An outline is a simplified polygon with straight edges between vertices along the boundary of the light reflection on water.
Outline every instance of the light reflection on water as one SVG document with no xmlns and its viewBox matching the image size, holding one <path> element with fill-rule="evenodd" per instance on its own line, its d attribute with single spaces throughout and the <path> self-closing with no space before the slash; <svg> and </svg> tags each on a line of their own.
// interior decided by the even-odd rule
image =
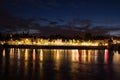
<svg viewBox="0 0 120 80">
<path fill-rule="evenodd" d="M 68 49 L 21 49 L 11 48 L 9 49 L 1 49 L 0 60 L 0 78 L 3 80 L 7 78 L 14 79 L 18 79 L 27 80 L 31 79 L 32 80 L 40 79 L 44 80 L 49 78 L 52 79 L 59 80 L 68 79 L 72 80 L 81 79 L 103 79 L 114 79 L 119 78 L 120 68 L 120 55 L 118 51 L 108 51 L 107 49 L 103 50 L 86 50 L 70 49 L 66 50 Z"/>
</svg>

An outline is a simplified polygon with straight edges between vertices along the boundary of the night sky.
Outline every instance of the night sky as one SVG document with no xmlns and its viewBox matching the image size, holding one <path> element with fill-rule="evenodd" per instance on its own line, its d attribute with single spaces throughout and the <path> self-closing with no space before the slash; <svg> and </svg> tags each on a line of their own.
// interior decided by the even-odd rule
<svg viewBox="0 0 120 80">
<path fill-rule="evenodd" d="M 108 33 L 112 34 L 119 35 L 120 27 L 120 1 L 118 0 L 0 0 L 0 22 L 1 32 L 14 32 L 18 33 L 24 31 L 28 31 L 32 33 L 40 33 L 51 32 L 56 31 L 56 33 L 68 31 L 68 33 L 73 31 L 73 33 L 77 31 L 77 32 L 86 31 L 100 33 L 100 31 L 105 34 Z M 59 29 L 59 31 L 56 30 Z"/>
</svg>

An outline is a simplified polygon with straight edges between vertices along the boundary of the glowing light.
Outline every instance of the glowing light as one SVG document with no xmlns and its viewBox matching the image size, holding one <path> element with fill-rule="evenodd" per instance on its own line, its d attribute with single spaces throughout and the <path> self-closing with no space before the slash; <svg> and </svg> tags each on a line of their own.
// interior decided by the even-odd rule
<svg viewBox="0 0 120 80">
<path fill-rule="evenodd" d="M 25 60 L 28 60 L 28 49 L 25 49 Z"/>
<path fill-rule="evenodd" d="M 58 55 L 60 55 L 58 50 L 57 49 L 56 58 L 58 61 L 59 59 L 60 56 Z"/>
<path fill-rule="evenodd" d="M 20 49 L 18 47 L 18 59 L 20 59 L 20 53 L 21 55 L 20 50 Z"/>
<path fill-rule="evenodd" d="M 104 61 L 107 65 L 108 62 L 108 49 L 105 49 Z"/>
<path fill-rule="evenodd" d="M 108 46 L 108 43 L 105 43 L 105 46 Z"/>
<path fill-rule="evenodd" d="M 10 51 L 10 58 L 13 58 L 14 56 L 14 48 L 11 48 Z"/>
<path fill-rule="evenodd" d="M 96 62 L 97 61 L 97 57 L 96 54 L 97 56 L 97 51 L 93 50 L 81 50 L 81 57 L 80 55 L 81 62 L 86 63 L 92 63 L 94 60 Z"/>
<path fill-rule="evenodd" d="M 3 51 L 3 57 L 5 57 L 5 48 Z"/>
<path fill-rule="evenodd" d="M 86 50 L 82 50 L 81 57 L 81 61 L 84 63 L 88 62 L 86 61 L 86 57 L 87 55 L 86 54 Z"/>
<path fill-rule="evenodd" d="M 97 63 L 98 54 L 98 50 L 95 50 L 94 55 L 94 61 Z"/>
<path fill-rule="evenodd" d="M 78 62 L 79 60 L 78 50 L 72 50 L 72 61 L 74 62 Z"/>
<path fill-rule="evenodd" d="M 82 55 L 86 56 L 86 50 L 82 50 Z"/>
<path fill-rule="evenodd" d="M 40 61 L 43 61 L 43 51 L 44 50 L 40 49 Z"/>
<path fill-rule="evenodd" d="M 91 55 L 91 50 L 88 50 L 88 55 Z"/>
<path fill-rule="evenodd" d="M 35 68 L 35 64 L 36 54 L 35 49 L 33 49 L 33 71 L 31 72 L 35 73 L 33 72 Z"/>
<path fill-rule="evenodd" d="M 20 42 L 18 42 L 18 45 L 22 43 Z"/>
<path fill-rule="evenodd" d="M 90 63 L 92 58 L 92 55 L 91 50 L 88 50 L 88 63 Z"/>
<path fill-rule="evenodd" d="M 60 61 L 59 63 L 60 59 L 60 50 L 54 50 L 54 56 L 56 63 L 55 65 L 57 70 L 59 70 L 60 66 Z"/>
<path fill-rule="evenodd" d="M 81 46 L 79 45 L 84 46 L 98 46 L 98 45 L 100 42 L 105 44 L 102 45 L 106 46 L 109 44 L 105 41 L 107 40 L 100 40 L 86 41 L 83 40 L 82 42 L 79 40 L 72 39 L 66 40 L 63 42 L 62 39 L 52 39 L 54 40 L 46 39 L 38 38 L 34 40 L 31 38 L 21 38 L 21 40 L 17 41 L 19 40 L 15 40 L 15 41 L 11 39 L 12 40 L 7 41 L 8 44 L 17 45 L 27 45 L 25 44 L 30 45 L 63 45 L 70 46 L 68 45 L 75 46 Z"/>
<path fill-rule="evenodd" d="M 115 53 L 114 51 L 113 62 L 115 64 L 120 62 L 120 55 L 118 51 L 116 51 Z"/>
<path fill-rule="evenodd" d="M 35 49 L 33 49 L 33 60 L 37 59 L 36 58 L 35 55 L 36 57 Z"/>
</svg>

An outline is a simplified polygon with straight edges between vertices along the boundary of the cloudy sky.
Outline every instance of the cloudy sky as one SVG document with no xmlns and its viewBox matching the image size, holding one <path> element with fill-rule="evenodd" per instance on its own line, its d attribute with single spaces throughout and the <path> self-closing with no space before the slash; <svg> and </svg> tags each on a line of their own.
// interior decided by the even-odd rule
<svg viewBox="0 0 120 80">
<path fill-rule="evenodd" d="M 64 32 L 66 30 L 71 31 L 69 30 L 76 31 L 82 31 L 99 32 L 100 30 L 107 33 L 109 32 L 110 34 L 119 35 L 120 25 L 120 1 L 118 0 L 0 0 L 0 27 L 1 27 L 0 31 L 9 32 L 16 32 L 27 31 L 40 33 L 41 32 L 47 32 L 58 29 Z"/>
</svg>

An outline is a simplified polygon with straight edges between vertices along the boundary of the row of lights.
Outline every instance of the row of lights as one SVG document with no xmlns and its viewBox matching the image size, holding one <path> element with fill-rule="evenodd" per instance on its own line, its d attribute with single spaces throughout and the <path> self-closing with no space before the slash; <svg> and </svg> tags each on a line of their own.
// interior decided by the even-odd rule
<svg viewBox="0 0 120 80">
<path fill-rule="evenodd" d="M 101 42 L 100 40 L 94 41 L 85 41 L 73 40 L 75 39 L 63 42 L 62 39 L 53 40 L 51 41 L 48 39 L 41 39 L 33 40 L 33 41 L 29 38 L 25 38 L 23 39 L 19 40 L 21 41 L 15 40 L 15 41 L 11 39 L 12 40 L 6 41 L 8 42 L 2 41 L 0 43 L 2 44 L 7 43 L 13 45 L 73 45 L 78 46 L 76 45 L 89 46 L 97 46 L 101 43 L 103 45 L 107 46 L 108 44 L 104 41 L 102 40 Z"/>
</svg>

